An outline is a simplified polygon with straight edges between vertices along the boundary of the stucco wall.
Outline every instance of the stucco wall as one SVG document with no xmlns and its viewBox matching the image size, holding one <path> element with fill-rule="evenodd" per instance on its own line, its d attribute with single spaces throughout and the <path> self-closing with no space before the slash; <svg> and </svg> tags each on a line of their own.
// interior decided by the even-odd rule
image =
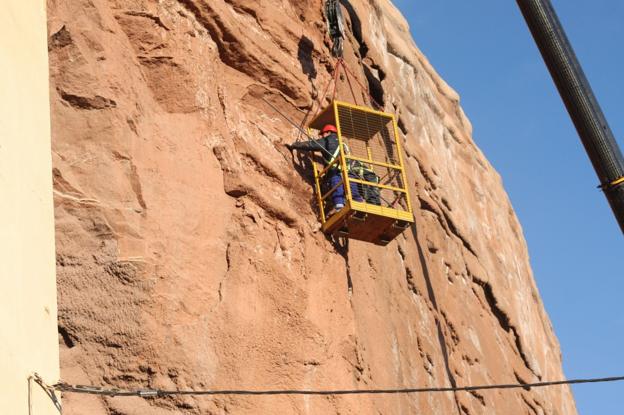
<svg viewBox="0 0 624 415">
<path fill-rule="evenodd" d="M 0 407 L 3 414 L 20 415 L 29 413 L 28 392 L 28 376 L 36 371 L 51 383 L 59 377 L 55 264 L 54 225 L 52 191 L 46 14 L 45 0 L 3 0 L 0 15 Z M 59 413 L 38 386 L 34 384 L 31 404 L 33 414 L 42 415 Z"/>
</svg>

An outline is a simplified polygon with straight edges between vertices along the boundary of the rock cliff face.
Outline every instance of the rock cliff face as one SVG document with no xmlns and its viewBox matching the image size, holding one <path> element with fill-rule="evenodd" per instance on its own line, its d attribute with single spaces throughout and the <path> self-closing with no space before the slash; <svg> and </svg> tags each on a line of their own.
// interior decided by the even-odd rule
<svg viewBox="0 0 624 415">
<path fill-rule="evenodd" d="M 341 248 L 320 233 L 308 174 L 283 147 L 298 134 L 261 100 L 265 98 L 299 121 L 330 76 L 332 64 L 319 0 L 48 0 L 59 306 L 62 378 L 67 382 L 134 388 L 281 388 L 306 389 L 414 387 L 526 382 L 562 378 L 559 347 L 533 280 L 522 232 L 499 178 L 471 139 L 471 126 L 460 108 L 458 95 L 442 81 L 412 41 L 405 20 L 388 0 L 345 0 L 343 4 L 350 34 L 345 46 L 346 62 L 388 111 L 398 114 L 417 224 L 385 248 L 354 241 Z M 65 414 L 409 414 L 573 414 L 577 412 L 569 388 L 557 387 L 547 389 L 382 396 L 298 397 L 237 397 L 148 399 L 64 395 Z M 340 83 L 339 96 L 348 93 Z"/>
</svg>

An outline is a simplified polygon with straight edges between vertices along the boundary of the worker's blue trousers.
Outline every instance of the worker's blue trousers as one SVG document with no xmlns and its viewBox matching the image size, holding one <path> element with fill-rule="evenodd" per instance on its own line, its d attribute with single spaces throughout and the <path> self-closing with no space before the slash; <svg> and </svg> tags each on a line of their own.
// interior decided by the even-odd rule
<svg viewBox="0 0 624 415">
<path fill-rule="evenodd" d="M 341 204 L 341 205 L 345 205 L 345 190 L 343 185 L 340 185 L 334 192 L 332 195 L 332 199 L 334 206 Z M 341 172 L 337 171 L 329 177 L 329 183 L 330 189 L 338 185 L 342 181 L 342 177 Z M 360 196 L 357 184 L 358 183 L 350 182 L 350 186 L 353 200 L 360 202 L 364 199 Z M 349 177 L 356 178 L 350 174 Z"/>
</svg>

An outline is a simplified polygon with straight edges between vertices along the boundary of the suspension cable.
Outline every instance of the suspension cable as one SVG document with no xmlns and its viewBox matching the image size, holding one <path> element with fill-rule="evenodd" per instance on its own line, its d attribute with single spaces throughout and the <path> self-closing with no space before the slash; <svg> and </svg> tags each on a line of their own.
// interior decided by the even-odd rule
<svg viewBox="0 0 624 415">
<path fill-rule="evenodd" d="M 197 396 L 206 395 L 245 395 L 249 396 L 268 395 L 314 395 L 318 396 L 337 395 L 390 394 L 404 394 L 450 392 L 490 390 L 519 389 L 529 390 L 533 388 L 580 384 L 624 381 L 624 376 L 597 378 L 563 380 L 528 383 L 497 384 L 473 386 L 441 387 L 402 388 L 382 389 L 347 389 L 325 390 L 309 390 L 287 389 L 276 390 L 232 389 L 196 390 L 131 389 L 118 389 L 114 388 L 108 389 L 96 386 L 76 385 L 71 385 L 62 381 L 53 385 L 46 384 L 39 375 L 35 374 L 33 378 L 43 389 L 49 392 L 57 391 L 65 393 L 74 393 L 107 396 L 113 397 L 117 396 L 160 397 L 168 396 L 193 395 Z"/>
</svg>

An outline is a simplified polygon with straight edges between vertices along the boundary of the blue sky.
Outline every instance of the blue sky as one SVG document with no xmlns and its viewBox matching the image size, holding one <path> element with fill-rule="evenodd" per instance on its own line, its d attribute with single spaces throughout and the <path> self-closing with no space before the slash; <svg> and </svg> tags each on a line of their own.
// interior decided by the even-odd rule
<svg viewBox="0 0 624 415">
<path fill-rule="evenodd" d="M 564 370 L 568 378 L 624 375 L 624 357 L 620 351 L 624 337 L 624 320 L 621 309 L 624 281 L 622 269 L 622 235 L 604 196 L 596 189 L 598 180 L 522 17 L 515 1 L 453 0 L 393 0 L 409 21 L 415 41 L 444 79 L 460 93 L 462 105 L 474 127 L 474 139 L 500 174 L 524 229 L 538 286 L 560 342 L 564 360 Z M 624 0 L 552 0 L 594 91 L 621 147 L 624 139 L 624 120 L 621 115 L 624 86 L 622 67 L 624 63 Z M 623 383 L 612 383 L 573 387 L 579 413 L 585 415 L 600 415 L 622 413 L 621 398 Z"/>
</svg>

